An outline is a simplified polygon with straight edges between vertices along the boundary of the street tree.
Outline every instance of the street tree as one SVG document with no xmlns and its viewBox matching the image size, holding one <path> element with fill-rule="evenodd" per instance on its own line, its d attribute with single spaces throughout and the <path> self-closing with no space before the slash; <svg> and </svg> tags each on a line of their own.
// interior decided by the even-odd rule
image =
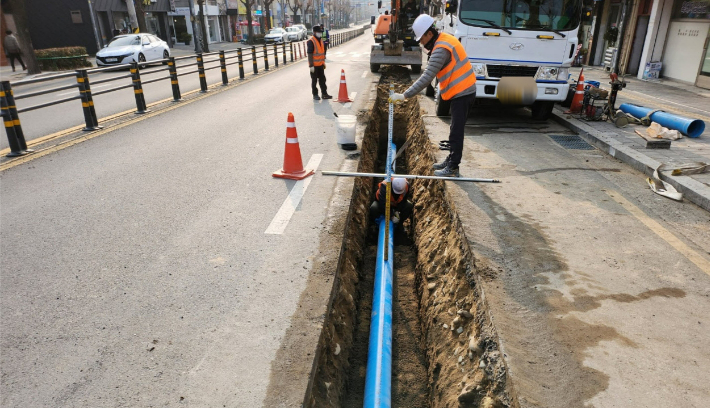
<svg viewBox="0 0 710 408">
<path fill-rule="evenodd" d="M 151 0 L 135 0 L 135 7 L 136 15 L 139 31 L 143 33 L 148 32 L 145 17 L 145 11 L 144 7 L 151 5 Z"/>
<path fill-rule="evenodd" d="M 271 21 L 271 7 L 273 3 L 274 0 L 263 0 L 264 8 L 265 10 L 261 13 L 264 17 L 265 22 L 264 27 L 265 33 L 270 29 L 272 28 Z"/>
<path fill-rule="evenodd" d="M 204 14 L 204 6 L 205 0 L 197 0 L 199 7 L 199 21 L 201 29 L 201 38 L 202 42 L 201 46 L 202 52 L 207 53 L 209 52 L 207 31 L 206 26 Z"/>
<path fill-rule="evenodd" d="M 298 11 L 303 9 L 303 3 L 299 0 L 290 0 L 289 5 L 290 10 L 291 8 L 294 23 L 297 21 Z M 304 23 L 305 19 L 303 17 L 303 12 L 301 18 L 298 22 L 299 23 Z"/>
<path fill-rule="evenodd" d="M 254 31 L 252 23 L 253 16 L 252 15 L 252 8 L 256 0 L 240 0 L 244 5 L 246 9 L 246 13 L 248 32 L 248 44 L 254 44 Z"/>
<path fill-rule="evenodd" d="M 280 7 L 281 15 L 280 14 L 281 23 L 284 28 L 286 27 L 286 9 L 289 4 L 289 0 L 277 0 Z"/>
<path fill-rule="evenodd" d="M 25 9 L 25 4 L 24 0 L 8 0 L 2 2 L 2 11 L 5 16 L 12 15 L 16 29 L 16 34 L 22 53 L 23 60 L 27 68 L 28 74 L 39 74 L 41 71 L 40 66 L 36 57 L 32 43 L 30 34 L 28 21 Z"/>
</svg>

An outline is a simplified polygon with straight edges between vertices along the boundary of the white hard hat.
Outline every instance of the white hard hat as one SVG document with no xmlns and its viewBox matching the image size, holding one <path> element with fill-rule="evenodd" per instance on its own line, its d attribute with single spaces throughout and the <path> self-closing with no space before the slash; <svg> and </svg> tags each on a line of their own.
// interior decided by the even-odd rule
<svg viewBox="0 0 710 408">
<path fill-rule="evenodd" d="M 413 21 L 412 28 L 414 32 L 416 41 L 419 41 L 420 39 L 433 24 L 435 20 L 430 16 L 426 14 L 421 14 Z"/>
<path fill-rule="evenodd" d="M 392 181 L 392 189 L 395 194 L 401 194 L 405 192 L 405 189 L 407 185 L 407 182 L 405 178 L 394 178 Z"/>
</svg>

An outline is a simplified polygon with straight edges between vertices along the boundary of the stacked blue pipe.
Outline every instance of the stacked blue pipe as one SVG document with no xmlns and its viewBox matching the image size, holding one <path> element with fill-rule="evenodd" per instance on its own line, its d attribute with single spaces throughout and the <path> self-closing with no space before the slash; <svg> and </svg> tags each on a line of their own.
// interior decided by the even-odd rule
<svg viewBox="0 0 710 408">
<path fill-rule="evenodd" d="M 671 129 L 677 130 L 686 135 L 692 138 L 697 138 L 705 131 L 705 125 L 704 121 L 697 119 L 692 119 L 662 111 L 658 111 L 650 115 L 650 119 L 664 127 Z M 624 103 L 620 105 L 619 109 L 639 119 L 646 117 L 653 109 L 633 104 Z"/>
<path fill-rule="evenodd" d="M 364 403 L 364 408 L 391 408 L 391 403 L 392 345 L 392 319 L 394 250 L 393 239 L 394 224 L 381 215 L 377 220 L 379 229 L 373 301 L 369 338 Z M 390 176 L 394 171 L 395 165 L 392 161 L 393 152 L 396 151 L 396 146 L 390 141 L 390 149 L 387 156 L 386 173 Z M 388 257 L 385 261 L 385 246 L 387 246 Z M 390 223 L 386 230 L 386 222 Z M 390 233 L 386 240 L 386 232 Z"/>
</svg>

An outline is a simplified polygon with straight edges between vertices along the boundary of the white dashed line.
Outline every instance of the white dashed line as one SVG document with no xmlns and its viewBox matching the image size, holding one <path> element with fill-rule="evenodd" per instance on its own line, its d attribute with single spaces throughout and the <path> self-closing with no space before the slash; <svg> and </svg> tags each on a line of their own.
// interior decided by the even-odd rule
<svg viewBox="0 0 710 408">
<path fill-rule="evenodd" d="M 361 77 L 361 78 L 365 78 L 367 75 L 368 71 L 366 71 L 368 70 L 364 71 Z"/>
<path fill-rule="evenodd" d="M 302 180 L 296 182 L 277 213 L 266 230 L 264 234 L 282 234 L 287 226 L 290 220 L 304 195 L 307 188 L 315 176 L 310 176 Z M 304 169 L 310 169 L 317 170 L 324 154 L 313 154 Z"/>
</svg>

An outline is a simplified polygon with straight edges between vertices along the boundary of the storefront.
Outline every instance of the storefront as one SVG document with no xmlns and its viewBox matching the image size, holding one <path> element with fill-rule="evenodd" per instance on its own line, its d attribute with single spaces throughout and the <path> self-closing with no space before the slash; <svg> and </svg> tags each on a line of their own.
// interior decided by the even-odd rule
<svg viewBox="0 0 710 408">
<path fill-rule="evenodd" d="M 131 23 L 125 1 L 111 0 L 95 0 L 94 7 L 99 34 L 102 46 L 107 44 L 117 35 L 128 33 L 133 31 L 137 28 Z M 167 13 L 172 12 L 170 0 L 157 0 L 149 5 L 144 6 L 146 27 L 148 32 L 154 34 L 165 41 L 171 46 L 173 45 L 173 36 L 171 36 L 171 22 Z"/>
<path fill-rule="evenodd" d="M 695 83 L 698 87 L 710 88 L 710 59 L 706 45 L 710 27 L 710 0 L 675 0 L 672 16 L 668 31 L 663 58 L 663 76 L 689 83 Z"/>
</svg>

